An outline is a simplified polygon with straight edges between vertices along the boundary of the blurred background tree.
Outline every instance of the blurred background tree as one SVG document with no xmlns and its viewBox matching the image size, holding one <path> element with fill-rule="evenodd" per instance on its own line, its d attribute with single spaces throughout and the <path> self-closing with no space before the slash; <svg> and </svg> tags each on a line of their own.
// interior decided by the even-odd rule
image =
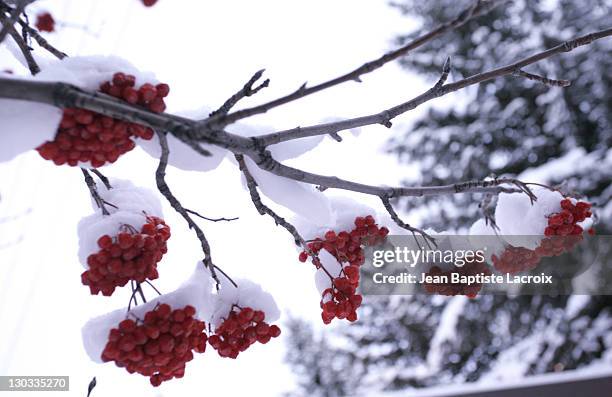
<svg viewBox="0 0 612 397">
<path fill-rule="evenodd" d="M 331 396 L 364 393 L 370 390 L 397 390 L 406 388 L 499 379 L 571 369 L 611 359 L 612 297 L 482 296 L 472 300 L 462 297 L 395 296 L 391 297 L 366 297 L 357 323 L 319 334 L 297 319 L 291 319 L 288 362 L 295 368 L 300 384 L 298 394 Z M 517 175 L 522 179 L 555 185 L 563 183 L 566 190 L 580 192 L 598 207 L 598 234 L 608 234 L 612 228 L 612 152 L 610 148 L 612 141 L 612 44 L 609 40 L 595 43 L 596 48 L 588 48 L 542 62 L 526 71 L 573 82 L 569 88 L 550 87 L 524 80 L 498 79 L 474 87 L 454 97 L 456 102 L 445 108 L 432 107 L 413 123 L 409 131 L 390 140 L 388 149 L 400 162 L 409 163 L 420 170 L 419 179 L 407 180 L 405 184 L 446 184 L 456 180 L 481 179 L 491 175 Z M 504 4 L 492 12 L 471 21 L 451 34 L 439 38 L 401 60 L 402 67 L 435 81 L 445 57 L 452 56 L 452 77 L 459 79 L 507 63 L 577 35 L 604 28 L 612 8 L 612 0 L 586 0 L 524 1 L 518 0 Z M 438 230 L 459 230 L 468 228 L 480 216 L 477 205 L 468 197 L 452 196 L 407 201 L 404 208 Z M 471 0 L 443 0 L 432 2 L 401 0 L 391 4 L 408 17 L 419 20 L 424 29 L 453 18 Z M 408 35 L 397 38 L 400 44 L 413 37 Z"/>
</svg>

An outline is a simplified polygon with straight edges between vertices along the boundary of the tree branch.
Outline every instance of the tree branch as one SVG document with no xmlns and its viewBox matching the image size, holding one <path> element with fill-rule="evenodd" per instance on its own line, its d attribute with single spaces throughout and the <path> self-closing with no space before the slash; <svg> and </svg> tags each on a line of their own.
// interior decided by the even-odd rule
<svg viewBox="0 0 612 397">
<path fill-rule="evenodd" d="M 172 207 L 177 212 L 183 217 L 188 224 L 190 229 L 193 229 L 200 241 L 202 250 L 204 254 L 203 263 L 210 273 L 216 284 L 216 288 L 219 289 L 220 283 L 215 270 L 215 266 L 212 261 L 210 246 L 206 237 L 200 227 L 195 223 L 191 217 L 171 191 L 165 180 L 165 173 L 168 161 L 169 151 L 167 140 L 165 133 L 157 131 L 161 149 L 161 154 L 158 166 L 156 172 L 156 181 L 159 192 L 165 197 Z"/>
<path fill-rule="evenodd" d="M 612 35 L 612 27 L 567 41 L 549 49 L 518 61 L 514 63 L 468 77 L 453 83 L 441 84 L 442 78 L 431 88 L 422 94 L 397 106 L 372 115 L 306 127 L 299 127 L 292 129 L 259 136 L 257 138 L 260 145 L 266 146 L 300 138 L 329 134 L 354 128 L 377 124 L 389 125 L 390 120 L 406 112 L 414 109 L 420 105 L 431 100 L 466 87 L 507 75 L 515 75 L 524 67 L 542 60 L 564 52 L 568 52 L 580 46 L 589 44 L 596 40 L 607 37 Z M 536 79 L 542 81 L 542 77 L 522 72 L 520 76 Z M 552 83 L 557 81 L 545 79 Z"/>
<path fill-rule="evenodd" d="M 0 29 L 0 43 L 2 43 L 6 37 L 11 31 L 15 27 L 13 27 L 16 22 L 20 16 L 23 12 L 28 2 L 23 0 L 17 2 L 15 8 L 10 11 L 8 18 L 2 18 L 2 29 Z"/>
<path fill-rule="evenodd" d="M 226 115 L 242 98 L 254 95 L 262 89 L 268 87 L 270 80 L 268 79 L 264 80 L 261 84 L 256 87 L 254 85 L 261 77 L 266 69 L 261 69 L 255 73 L 247 83 L 238 92 L 233 95 L 217 110 L 212 112 L 209 116 L 212 117 L 218 117 Z"/>
<path fill-rule="evenodd" d="M 380 68 L 386 64 L 401 57 L 432 40 L 464 24 L 473 18 L 484 14 L 505 1 L 493 0 L 476 0 L 472 6 L 464 10 L 454 19 L 440 25 L 431 31 L 418 37 L 401 47 L 385 54 L 377 59 L 367 62 L 354 70 L 345 74 L 314 86 L 307 87 L 306 82 L 294 92 L 258 106 L 237 111 L 226 116 L 217 115 L 202 122 L 208 125 L 226 126 L 239 120 L 258 114 L 264 113 L 272 109 L 349 81 L 361 82 L 361 77 Z"/>
<path fill-rule="evenodd" d="M 296 245 L 307 249 L 307 245 L 304 239 L 293 225 L 277 214 L 263 203 L 257 189 L 257 182 L 249 171 L 243 156 L 240 154 L 236 154 L 235 157 L 239 165 L 239 168 L 245 177 L 247 187 L 251 196 L 251 200 L 258 211 L 260 215 L 267 215 L 273 218 L 276 224 L 286 229 L 293 237 Z"/>
</svg>

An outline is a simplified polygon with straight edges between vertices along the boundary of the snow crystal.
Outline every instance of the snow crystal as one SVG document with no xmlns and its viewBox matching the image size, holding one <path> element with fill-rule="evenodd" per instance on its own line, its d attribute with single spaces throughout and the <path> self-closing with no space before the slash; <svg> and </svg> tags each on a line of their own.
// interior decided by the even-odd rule
<svg viewBox="0 0 612 397">
<path fill-rule="evenodd" d="M 85 349 L 92 361 L 102 363 L 101 354 L 108 340 L 109 333 L 112 328 L 116 328 L 121 321 L 127 318 L 136 319 L 143 319 L 146 312 L 153 310 L 159 304 L 164 303 L 170 305 L 173 310 L 190 305 L 196 308 L 196 318 L 206 321 L 204 314 L 209 310 L 213 303 L 212 292 L 212 282 L 209 274 L 200 261 L 192 276 L 176 290 L 170 293 L 162 295 L 145 303 L 132 308 L 128 314 L 127 309 L 119 309 L 104 315 L 89 320 L 82 329 L 82 336 Z"/>
</svg>

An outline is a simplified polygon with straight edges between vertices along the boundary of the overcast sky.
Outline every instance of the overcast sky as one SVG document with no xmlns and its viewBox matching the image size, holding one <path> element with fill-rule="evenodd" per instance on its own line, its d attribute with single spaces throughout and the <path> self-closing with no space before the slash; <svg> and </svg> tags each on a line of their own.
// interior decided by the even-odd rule
<svg viewBox="0 0 612 397">
<path fill-rule="evenodd" d="M 293 90 L 306 81 L 316 83 L 345 72 L 391 49 L 393 36 L 414 30 L 414 22 L 402 17 L 384 1 L 316 0 L 298 2 L 277 0 L 235 1 L 160 0 L 154 8 L 143 8 L 138 0 L 39 0 L 30 10 L 48 10 L 67 25 L 47 38 L 70 55 L 111 54 L 122 56 L 143 70 L 151 70 L 171 86 L 168 112 L 219 105 L 257 70 L 265 67 L 272 84 L 264 92 L 243 102 L 242 106 L 258 103 Z M 127 305 L 128 291 L 121 291 L 112 298 L 91 297 L 79 281 L 82 268 L 78 263 L 76 225 L 80 218 L 91 213 L 88 195 L 79 170 L 51 165 L 32 152 L 0 166 L 0 217 L 32 211 L 16 220 L 0 225 L 0 244 L 23 238 L 19 244 L 0 251 L 0 375 L 71 375 L 71 394 L 82 396 L 92 375 L 98 377 L 98 387 L 93 395 L 184 396 L 210 394 L 235 395 L 265 388 L 265 395 L 276 395 L 291 388 L 293 379 L 283 360 L 284 340 L 254 346 L 237 360 L 220 359 L 212 349 L 188 364 L 185 379 L 171 381 L 156 389 L 151 388 L 147 378 L 129 374 L 111 364 L 101 365 L 90 362 L 81 345 L 80 328 L 89 318 Z M 209 238 L 216 263 L 232 275 L 250 277 L 272 292 L 283 311 L 310 318 L 319 325 L 319 299 L 314 284 L 312 267 L 297 261 L 297 252 L 284 230 L 275 227 L 271 219 L 260 217 L 252 207 L 237 170 L 226 161 L 214 172 L 205 174 L 168 170 L 168 181 L 186 206 L 210 216 L 240 216 L 240 220 L 230 224 L 202 224 Z M 405 100 L 426 89 L 426 82 L 402 71 L 395 63 L 364 78 L 363 84 L 351 83 L 305 99 L 247 122 L 281 129 L 374 112 Z M 292 162 L 309 170 L 377 184 L 395 184 L 412 171 L 398 165 L 393 157 L 382 154 L 382 145 L 391 134 L 402 134 L 415 112 L 398 120 L 392 130 L 379 126 L 365 128 L 359 137 L 348 136 L 342 144 L 327 140 L 314 151 Z M 167 205 L 164 212 L 173 232 L 168 254 L 159 267 L 161 279 L 155 284 L 168 293 L 190 274 L 200 254 L 197 240 Z M 107 175 L 131 179 L 140 185 L 154 187 L 154 161 L 138 149 L 104 170 Z M 0 50 L 0 68 L 15 67 L 7 52 Z M 353 196 L 370 203 L 368 198 Z M 83 25 L 87 31 L 72 26 Z"/>
</svg>

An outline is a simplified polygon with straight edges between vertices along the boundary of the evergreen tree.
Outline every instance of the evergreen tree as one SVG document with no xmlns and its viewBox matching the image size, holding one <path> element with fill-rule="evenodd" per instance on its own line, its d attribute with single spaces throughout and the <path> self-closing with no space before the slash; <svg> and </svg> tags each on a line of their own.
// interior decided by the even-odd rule
<svg viewBox="0 0 612 397">
<path fill-rule="evenodd" d="M 308 358 L 317 357 L 299 371 L 300 389 L 306 394 L 320 396 L 353 395 L 373 390 L 391 390 L 510 377 L 573 369 L 612 357 L 612 299 L 608 296 L 482 296 L 472 300 L 461 296 L 449 298 L 418 296 L 365 297 L 358 322 L 317 333 L 304 330 L 304 324 L 291 327 L 289 363 L 294 366 Z M 597 49 L 578 51 L 540 63 L 526 71 L 553 78 L 572 80 L 568 88 L 550 87 L 520 78 L 495 79 L 456 96 L 459 103 L 444 109 L 432 108 L 402 136 L 391 141 L 388 151 L 420 168 L 420 180 L 405 181 L 409 184 L 443 184 L 495 175 L 536 176 L 553 185 L 568 181 L 564 189 L 582 192 L 599 207 L 598 233 L 606 233 L 612 229 L 612 186 L 612 106 L 611 93 L 612 43 L 608 40 L 597 42 Z M 452 77 L 456 79 L 509 63 L 568 38 L 604 28 L 612 8 L 612 0 L 517 1 L 503 5 L 412 53 L 401 61 L 407 70 L 416 71 L 435 80 L 447 55 L 452 57 Z M 426 213 L 426 224 L 443 230 L 468 228 L 480 215 L 473 198 L 454 195 L 445 198 L 410 200 L 406 207 Z M 443 0 L 432 2 L 401 0 L 393 5 L 406 15 L 421 20 L 425 29 L 451 19 L 472 0 Z M 325 380 L 315 374 L 329 374 Z M 411 37 L 398 38 L 402 43 Z"/>
</svg>

